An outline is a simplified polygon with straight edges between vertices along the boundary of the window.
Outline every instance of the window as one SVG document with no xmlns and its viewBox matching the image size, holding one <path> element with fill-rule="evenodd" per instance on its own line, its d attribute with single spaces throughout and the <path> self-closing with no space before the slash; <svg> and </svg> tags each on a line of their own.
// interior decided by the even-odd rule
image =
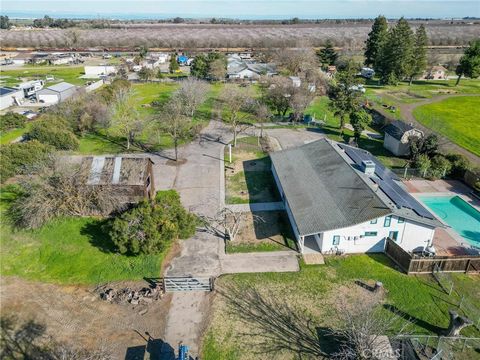
<svg viewBox="0 0 480 360">
<path fill-rule="evenodd" d="M 401 217 L 398 217 L 398 223 L 404 223 L 405 221 L 405 219 Z"/>
<path fill-rule="evenodd" d="M 397 241 L 398 235 L 398 231 L 390 231 L 389 234 L 389 238 L 394 239 L 392 240 Z"/>
<path fill-rule="evenodd" d="M 374 219 L 370 221 L 370 224 L 377 224 L 378 219 Z"/>
<path fill-rule="evenodd" d="M 333 238 L 333 243 L 331 244 L 335 245 L 339 245 L 340 241 L 340 236 L 338 235 L 334 235 Z"/>
<path fill-rule="evenodd" d="M 376 231 L 372 231 L 370 232 L 365 232 L 365 235 L 363 236 L 377 236 L 377 232 Z"/>
<path fill-rule="evenodd" d="M 391 223 L 391 216 L 386 216 L 384 222 L 384 227 L 389 227 Z"/>
</svg>

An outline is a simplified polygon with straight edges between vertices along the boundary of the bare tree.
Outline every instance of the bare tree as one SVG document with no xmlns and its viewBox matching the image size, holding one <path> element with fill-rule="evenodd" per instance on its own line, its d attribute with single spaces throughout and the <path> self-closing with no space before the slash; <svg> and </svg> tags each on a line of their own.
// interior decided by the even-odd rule
<svg viewBox="0 0 480 360">
<path fill-rule="evenodd" d="M 251 107 L 253 103 L 253 98 L 248 88 L 240 88 L 234 85 L 226 85 L 221 97 L 224 107 L 222 115 L 222 120 L 230 126 L 233 134 L 233 146 L 237 146 L 237 135 L 245 130 L 252 125 L 248 122 L 251 118 Z"/>
<path fill-rule="evenodd" d="M 380 301 L 379 296 L 373 296 L 369 299 L 362 299 L 362 301 L 357 301 L 353 306 L 340 298 L 336 313 L 341 322 L 341 327 L 331 331 L 332 335 L 340 339 L 339 350 L 334 354 L 333 358 L 345 360 L 350 360 L 377 359 L 376 354 L 380 354 L 384 355 L 389 350 L 384 341 L 386 335 L 395 331 L 396 335 L 405 335 L 408 327 L 411 323 L 406 322 L 398 315 L 394 311 L 391 315 L 378 312 L 378 306 Z"/>
<path fill-rule="evenodd" d="M 255 107 L 255 115 L 260 125 L 260 132 L 258 141 L 260 142 L 260 138 L 263 138 L 264 134 L 264 126 L 265 122 L 269 121 L 272 115 L 271 111 L 270 110 L 267 105 L 261 102 L 257 102 L 256 106 Z"/>
<path fill-rule="evenodd" d="M 52 157 L 47 163 L 37 169 L 31 169 L 31 175 L 21 179 L 19 183 L 22 190 L 19 196 L 9 209 L 10 215 L 15 225 L 22 228 L 37 228 L 54 218 L 62 216 L 77 216 L 109 214 L 116 210 L 120 210 L 121 206 L 118 202 L 116 194 L 111 186 L 86 186 L 86 180 L 89 175 L 89 169 L 67 163 L 65 159 Z"/>
<path fill-rule="evenodd" d="M 198 108 L 207 98 L 208 93 L 210 86 L 204 81 L 199 80 L 194 78 L 189 78 L 181 82 L 177 95 L 181 102 L 183 106 L 184 111 L 184 115 L 193 117 L 194 113 Z"/>
<path fill-rule="evenodd" d="M 277 116 L 278 115 L 286 116 L 285 115 L 289 108 L 289 98 L 294 91 L 294 87 L 292 82 L 289 78 L 279 76 L 267 79 L 262 83 L 263 95 L 262 99 L 269 107 L 277 112 Z"/>
<path fill-rule="evenodd" d="M 178 146 L 181 141 L 192 137 L 198 132 L 198 128 L 192 122 L 191 118 L 185 116 L 183 103 L 181 98 L 177 96 L 173 96 L 164 107 L 160 116 L 156 124 L 160 134 L 166 134 L 172 138 L 174 144 L 175 158 L 176 162 L 178 159 Z"/>
<path fill-rule="evenodd" d="M 294 89 L 293 94 L 289 98 L 289 104 L 293 111 L 294 120 L 297 121 L 301 120 L 302 115 L 305 110 L 313 100 L 315 96 L 314 92 L 309 89 L 308 85 L 304 82 L 302 85 Z"/>
<path fill-rule="evenodd" d="M 275 62 L 283 69 L 289 73 L 293 75 L 297 75 L 309 69 L 318 68 L 318 60 L 314 51 L 311 47 L 303 45 L 299 47 L 295 48 L 281 48 L 277 50 L 274 56 Z"/>
<path fill-rule="evenodd" d="M 212 79 L 217 80 L 224 80 L 226 75 L 226 70 L 227 72 L 225 60 L 223 58 L 219 58 L 210 63 L 208 74 Z"/>
<path fill-rule="evenodd" d="M 133 95 L 133 91 L 129 89 L 121 88 L 114 95 L 114 100 L 111 109 L 111 123 L 110 130 L 115 133 L 118 133 L 126 139 L 126 146 L 127 150 L 130 149 L 130 146 L 134 139 L 136 132 L 142 127 L 142 122 L 139 118 L 139 115 L 136 109 L 136 102 Z"/>
</svg>

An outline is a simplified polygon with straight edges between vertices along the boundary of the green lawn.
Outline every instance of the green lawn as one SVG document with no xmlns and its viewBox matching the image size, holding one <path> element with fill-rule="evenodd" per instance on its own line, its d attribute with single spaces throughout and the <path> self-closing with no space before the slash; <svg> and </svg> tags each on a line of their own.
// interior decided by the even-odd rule
<svg viewBox="0 0 480 360">
<path fill-rule="evenodd" d="M 26 128 L 17 128 L 19 129 L 14 129 L 4 132 L 0 132 L 0 145 L 4 145 L 9 143 L 16 139 L 24 134 L 27 130 Z"/>
<path fill-rule="evenodd" d="M 158 277 L 160 273 L 161 263 L 167 251 L 159 255 L 146 255 L 134 257 L 130 257 L 110 252 L 111 246 L 109 239 L 101 232 L 102 221 L 94 218 L 65 218 L 52 221 L 38 230 L 28 231 L 14 231 L 6 221 L 5 210 L 13 195 L 4 189 L 1 195 L 1 205 L 2 213 L 0 226 L 1 238 L 1 263 L 0 267 L 2 275 L 13 275 L 33 280 L 66 284 L 97 284 L 110 281 L 127 280 L 139 280 L 145 277 Z"/>
<path fill-rule="evenodd" d="M 35 79 L 41 79 L 45 80 L 46 75 L 54 75 L 55 80 L 46 84 L 49 85 L 62 81 L 68 82 L 77 85 L 82 85 L 86 83 L 87 79 L 80 79 L 79 77 L 84 74 L 84 66 L 28 66 L 15 70 L 2 70 L 0 73 L 2 83 L 6 86 L 13 86 L 19 84 L 20 82 Z"/>
<path fill-rule="evenodd" d="M 448 138 L 455 143 L 475 154 L 480 156 L 480 124 L 479 120 L 480 96 L 471 97 L 465 96 L 460 96 L 447 99 L 440 102 L 420 106 L 415 109 L 413 113 L 416 119 L 423 124 L 433 130 L 440 133 Z"/>
<path fill-rule="evenodd" d="M 141 115 L 151 115 L 155 114 L 155 107 L 149 106 L 154 100 L 160 104 L 165 103 L 171 95 L 178 87 L 178 83 L 165 83 L 151 82 L 147 83 L 134 84 L 132 87 L 135 93 L 136 101 L 138 105 L 138 110 Z"/>
<path fill-rule="evenodd" d="M 296 314 L 305 319 L 305 326 L 310 319 L 312 328 L 336 328 L 338 324 L 337 314 L 331 307 L 343 299 L 353 306 L 364 296 L 369 296 L 368 291 L 355 284 L 356 280 L 366 282 L 381 281 L 386 289 L 384 304 L 377 305 L 380 314 L 391 314 L 391 309 L 396 309 L 401 316 L 399 327 L 409 322 L 409 332 L 416 334 L 438 334 L 448 325 L 449 319 L 448 310 L 454 307 L 462 294 L 475 303 L 480 303 L 480 277 L 461 274 L 451 274 L 458 292 L 449 297 L 440 287 L 430 275 L 409 276 L 395 270 L 389 260 L 383 255 L 356 255 L 339 258 L 327 258 L 326 265 L 302 265 L 299 273 L 240 274 L 224 276 L 217 280 L 216 285 L 220 295 L 215 298 L 213 315 L 203 343 L 203 359 L 258 359 L 261 348 L 254 345 L 265 339 L 258 334 L 271 335 L 274 340 L 278 335 L 273 329 L 271 333 L 266 333 L 263 324 L 276 324 L 281 320 L 279 304 L 289 306 L 287 317 Z M 227 300 L 228 296 L 235 293 L 230 290 L 233 286 L 239 293 L 255 288 L 261 296 L 256 299 L 262 306 L 264 319 L 255 317 L 246 320 L 239 317 L 244 313 Z M 463 330 L 461 335 L 479 337 L 480 332 L 471 326 Z M 285 351 L 276 358 L 283 359 L 295 358 L 295 354 Z M 257 306 L 251 302 L 252 307 Z"/>
</svg>

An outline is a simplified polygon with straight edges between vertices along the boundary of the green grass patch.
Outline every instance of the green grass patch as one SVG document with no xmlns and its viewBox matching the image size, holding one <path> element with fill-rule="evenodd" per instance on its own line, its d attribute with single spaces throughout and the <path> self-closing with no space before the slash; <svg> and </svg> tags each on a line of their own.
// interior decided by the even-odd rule
<svg viewBox="0 0 480 360">
<path fill-rule="evenodd" d="M 454 97 L 435 103 L 420 106 L 414 109 L 413 113 L 416 119 L 424 125 L 433 130 L 447 137 L 453 142 L 475 154 L 480 156 L 480 124 L 479 120 L 480 96 L 462 96 L 458 97 Z"/>
<path fill-rule="evenodd" d="M 299 273 L 288 273 L 241 274 L 224 276 L 217 280 L 217 289 L 228 289 L 231 285 L 241 290 L 255 287 L 259 289 L 268 303 L 268 299 L 274 299 L 279 302 L 288 304 L 293 309 L 297 309 L 300 314 L 308 314 L 312 321 L 312 326 L 318 327 L 335 328 L 339 325 L 337 315 L 328 305 L 348 295 L 355 295 L 361 289 L 354 282 L 358 280 L 365 282 L 381 281 L 386 289 L 384 303 L 378 306 L 379 313 L 391 314 L 391 308 L 397 309 L 402 316 L 402 323 L 409 323 L 409 332 L 416 334 L 438 334 L 448 326 L 449 320 L 448 310 L 454 307 L 462 294 L 476 304 L 480 303 L 480 278 L 463 274 L 451 274 L 458 292 L 451 296 L 447 295 L 430 275 L 414 276 L 401 273 L 394 269 L 393 265 L 385 255 L 377 255 L 355 255 L 338 258 L 326 258 L 326 265 L 302 265 Z M 212 338 L 207 338 L 203 345 L 203 352 L 212 356 L 219 354 L 232 354 L 232 359 L 249 359 L 253 357 L 246 356 L 260 339 L 254 333 L 257 329 L 254 323 L 243 323 L 231 309 L 224 305 L 225 299 L 219 296 L 214 304 L 214 314 L 207 334 L 211 334 Z M 473 327 L 462 330 L 462 335 L 466 336 L 479 337 L 480 332 Z M 295 354 L 286 352 L 278 358 L 294 358 Z M 233 337 L 227 334 L 240 332 L 244 335 Z M 264 316 L 277 316 L 273 308 L 271 314 L 265 313 Z M 393 328 L 392 335 L 397 331 Z M 278 319 L 272 319 L 272 323 Z"/>
<path fill-rule="evenodd" d="M 137 109 L 141 115 L 151 115 L 155 114 L 158 108 L 154 106 L 151 106 L 151 103 L 155 101 L 160 105 L 168 101 L 173 92 L 178 88 L 178 83 L 165 83 L 151 82 L 149 83 L 134 84 L 132 87 L 135 93 L 136 104 L 138 104 Z"/>
<path fill-rule="evenodd" d="M 19 129 L 14 129 L 4 132 L 0 132 L 0 145 L 3 145 L 11 143 L 11 142 L 24 134 L 27 130 L 27 128 L 17 128 Z"/>
<path fill-rule="evenodd" d="M 13 86 L 17 85 L 23 81 L 26 81 L 36 79 L 45 79 L 47 75 L 51 75 L 55 77 L 54 81 L 47 82 L 47 86 L 63 81 L 77 85 L 83 85 L 89 80 L 80 78 L 84 73 L 84 66 L 30 66 L 24 67 L 14 70 L 2 70 L 0 74 L 3 77 L 7 77 L 0 80 L 6 86 Z"/>
<path fill-rule="evenodd" d="M 66 284 L 97 284 L 110 281 L 129 280 L 139 280 L 145 277 L 158 277 L 160 273 L 161 263 L 168 249 L 157 255 L 145 255 L 133 257 L 123 256 L 108 250 L 111 245 L 108 237 L 102 232 L 102 220 L 88 217 L 80 218 L 64 218 L 51 221 L 40 229 L 29 231 L 22 230 L 16 231 L 8 223 L 5 211 L 10 201 L 14 198 L 13 194 L 3 187 L 1 194 L 1 205 L 2 213 L 0 226 L 1 238 L 1 263 L 0 267 L 2 275 L 13 275 L 32 280 Z"/>
</svg>

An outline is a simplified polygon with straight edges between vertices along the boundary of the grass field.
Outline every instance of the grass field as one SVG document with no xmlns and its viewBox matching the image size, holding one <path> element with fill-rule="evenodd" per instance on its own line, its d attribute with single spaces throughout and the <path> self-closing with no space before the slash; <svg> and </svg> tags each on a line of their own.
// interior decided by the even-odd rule
<svg viewBox="0 0 480 360">
<path fill-rule="evenodd" d="M 379 314 L 391 314 L 391 309 L 396 309 L 400 315 L 399 326 L 409 322 L 409 332 L 416 334 L 438 334 L 448 325 L 449 319 L 448 310 L 454 307 L 462 294 L 478 305 L 480 299 L 480 278 L 461 274 L 452 275 L 458 293 L 448 296 L 430 275 L 418 276 L 408 276 L 397 271 L 384 255 L 354 255 L 342 258 L 327 258 L 327 265 L 301 265 L 301 271 L 297 273 L 242 274 L 225 276 L 217 280 L 216 287 L 219 293 L 214 302 L 214 313 L 203 344 L 203 358 L 211 360 L 222 359 L 255 359 L 272 354 L 262 353 L 268 346 L 274 344 L 280 336 L 277 325 L 285 321 L 293 321 L 295 314 L 304 320 L 305 328 L 308 324 L 315 329 L 337 328 L 338 324 L 338 311 L 334 309 L 342 299 L 348 301 L 349 306 L 354 306 L 371 295 L 368 291 L 355 284 L 356 280 L 369 283 L 380 281 L 384 284 L 385 292 L 383 301 L 378 304 Z M 228 297 L 248 291 L 254 288 L 259 296 L 251 301 L 247 307 L 241 310 Z M 274 359 L 293 359 L 297 353 L 285 351 L 275 355 Z M 462 335 L 479 337 L 480 333 L 474 327 L 463 329 Z M 249 306 L 253 309 L 263 308 L 262 315 L 249 317 Z M 283 306 L 288 307 L 288 313 L 282 314 Z M 272 323 L 271 332 L 265 329 Z M 474 359 L 476 355 L 470 358 L 465 355 L 464 359 Z M 268 340 L 263 336 L 272 336 Z M 257 347 L 263 341 L 267 342 Z"/>
<path fill-rule="evenodd" d="M 75 85 L 82 85 L 86 83 L 87 79 L 80 79 L 79 77 L 84 74 L 84 66 L 26 66 L 19 69 L 13 70 L 1 70 L 0 73 L 2 84 L 6 86 L 13 86 L 25 81 L 36 79 L 41 79 L 45 80 L 46 75 L 54 75 L 55 80 L 47 83 L 47 86 L 60 81 L 63 81 L 71 83 Z"/>
<path fill-rule="evenodd" d="M 1 238 L 1 263 L 0 267 L 2 275 L 13 275 L 32 280 L 66 284 L 97 284 L 110 281 L 125 280 L 139 280 L 145 277 L 159 277 L 161 264 L 163 258 L 167 251 L 159 255 L 146 255 L 134 257 L 125 256 L 102 249 L 111 247 L 109 240 L 101 231 L 102 221 L 94 218 L 65 218 L 52 221 L 38 230 L 28 231 L 14 231 L 7 222 L 5 211 L 14 194 L 3 188 L 1 195 L 1 209 L 2 213 L 0 226 Z"/>
<path fill-rule="evenodd" d="M 154 100 L 160 104 L 165 103 L 171 95 L 178 87 L 178 83 L 164 83 L 153 82 L 149 83 L 134 84 L 132 87 L 135 93 L 135 98 L 138 105 L 137 109 L 141 115 L 151 115 L 155 114 L 155 107 L 151 107 L 150 105 Z"/>
<path fill-rule="evenodd" d="M 460 96 L 447 99 L 440 102 L 420 106 L 413 110 L 413 114 L 417 120 L 427 127 L 447 137 L 453 142 L 463 147 L 473 153 L 480 156 L 480 124 L 479 120 L 480 96 L 471 97 L 467 96 Z"/>
</svg>

